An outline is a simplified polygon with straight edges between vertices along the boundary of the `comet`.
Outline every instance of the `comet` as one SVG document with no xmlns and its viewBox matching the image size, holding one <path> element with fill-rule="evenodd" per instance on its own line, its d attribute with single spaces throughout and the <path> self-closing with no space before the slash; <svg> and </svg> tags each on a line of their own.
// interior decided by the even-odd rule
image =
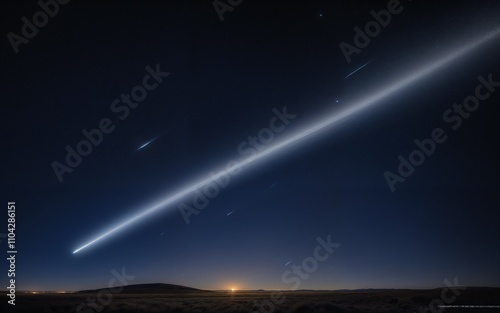
<svg viewBox="0 0 500 313">
<path fill-rule="evenodd" d="M 362 69 L 371 63 L 374 59 L 371 60 L 355 70 L 346 76 L 345 75 L 344 80 L 358 72 L 358 71 Z"/>
<path fill-rule="evenodd" d="M 156 137 L 154 138 L 140 146 L 136 151 L 138 151 L 143 149 L 157 139 L 159 137 Z"/>
<path fill-rule="evenodd" d="M 367 109 L 381 104 L 381 101 L 391 96 L 428 77 L 432 74 L 441 69 L 452 64 L 461 57 L 471 52 L 482 45 L 496 38 L 500 33 L 500 27 L 492 31 L 439 58 L 428 63 L 395 80 L 391 83 L 355 102 L 344 109 L 330 114 L 324 114 L 324 118 L 301 130 L 285 139 L 249 158 L 238 162 L 235 167 L 243 167 L 264 159 L 270 155 L 274 155 L 290 147 L 295 146 L 306 139 L 311 138 L 323 132 L 332 126 Z M 229 175 L 229 172 L 224 170 L 208 178 L 197 181 L 165 197 L 155 204 L 145 207 L 133 216 L 126 219 L 110 229 L 100 234 L 90 241 L 73 251 L 73 255 L 134 224 L 158 211 L 173 207 L 172 205 L 185 196 L 208 184 L 213 182 L 225 175 Z"/>
</svg>

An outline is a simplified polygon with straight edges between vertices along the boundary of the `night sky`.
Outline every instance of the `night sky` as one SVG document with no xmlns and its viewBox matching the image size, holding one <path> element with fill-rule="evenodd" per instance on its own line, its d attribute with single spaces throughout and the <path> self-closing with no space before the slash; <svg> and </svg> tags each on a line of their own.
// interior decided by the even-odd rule
<svg viewBox="0 0 500 313">
<path fill-rule="evenodd" d="M 348 62 L 339 45 L 343 42 L 353 45 L 354 27 L 364 28 L 373 18 L 369 11 L 387 9 L 388 1 L 243 1 L 220 19 L 212 1 L 177 1 L 72 1 L 59 7 L 59 12 L 15 53 L 7 35 L 11 32 L 20 35 L 24 20 L 42 9 L 35 1 L 14 1 L 2 5 L 1 78 L 2 154 L 1 189 L 5 212 L 7 201 L 16 201 L 17 276 L 18 290 L 77 290 L 107 286 L 113 269 L 135 276 L 134 284 L 160 282 L 206 289 L 290 289 L 294 286 L 281 280 L 283 273 L 312 255 L 320 237 L 341 245 L 301 283 L 299 289 L 426 288 L 442 286 L 444 278 L 468 286 L 500 286 L 499 214 L 499 141 L 500 91 L 493 93 L 454 130 L 455 122 L 445 122 L 442 114 L 474 93 L 481 77 L 500 81 L 500 36 L 368 109 L 298 144 L 243 169 L 198 215 L 191 215 L 188 226 L 178 208 L 180 202 L 192 206 L 191 195 L 78 253 L 71 252 L 122 221 L 226 165 L 228 161 L 246 158 L 237 151 L 240 144 L 270 125 L 275 110 L 295 115 L 267 148 L 343 108 L 500 26 L 498 1 L 401 1 L 402 12 L 392 15 L 390 23 Z M 448 138 L 402 183 L 397 183 L 393 193 L 383 174 L 388 171 L 398 174 L 399 154 L 406 158 L 417 148 L 413 140 L 430 138 L 434 128 L 442 128 Z M 65 164 L 66 146 L 74 148 L 85 138 L 81 131 L 96 129 L 104 118 L 111 120 L 113 130 L 59 182 L 52 163 Z M 170 74 L 146 82 L 155 86 L 142 101 L 126 109 L 125 103 L 111 104 L 142 83 L 148 68 Z M 6 234 L 7 215 L 3 215 L 0 233 Z M 6 250 L 6 238 L 1 238 L 2 256 Z M 2 272 L 0 282 L 7 283 L 6 270 Z M 2 257 L 2 269 L 7 269 L 7 261 Z"/>
</svg>

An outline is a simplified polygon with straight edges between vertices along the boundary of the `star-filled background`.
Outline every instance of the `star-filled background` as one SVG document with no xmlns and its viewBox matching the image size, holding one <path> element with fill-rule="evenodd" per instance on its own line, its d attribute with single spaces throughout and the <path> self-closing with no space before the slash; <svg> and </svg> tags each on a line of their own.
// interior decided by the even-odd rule
<svg viewBox="0 0 500 313">
<path fill-rule="evenodd" d="M 157 200 L 222 167 L 231 159 L 242 159 L 237 146 L 258 134 L 283 107 L 296 116 L 274 139 L 274 144 L 360 97 L 397 78 L 498 27 L 500 4 L 496 1 L 401 1 L 402 10 L 348 63 L 339 46 L 343 42 L 353 45 L 354 27 L 364 28 L 373 18 L 370 12 L 386 9 L 388 1 L 243 1 L 220 19 L 212 1 L 72 1 L 59 7 L 59 12 L 15 53 L 7 35 L 11 32 L 21 34 L 23 15 L 30 19 L 41 7 L 34 1 L 2 3 L 2 94 L 2 200 L 16 201 L 17 269 L 18 290 L 77 290 L 107 286 L 112 270 L 125 267 L 136 283 L 164 282 L 204 289 L 290 289 L 282 280 L 282 273 L 313 254 L 317 237 L 330 238 L 341 246 L 302 283 L 300 289 L 435 288 L 456 277 L 461 285 L 498 286 L 500 282 L 498 163 L 498 121 L 500 114 L 500 90 L 493 94 L 454 131 L 443 119 L 444 112 L 474 92 L 480 75 L 500 82 L 500 42 L 497 38 L 445 68 L 408 87 L 374 107 L 299 145 L 242 170 L 198 215 L 192 215 L 187 226 L 176 204 L 75 255 L 73 250 Z M 444 129 L 448 137 L 404 183 L 397 183 L 392 193 L 383 172 L 397 172 L 399 154 L 407 157 L 416 147 L 413 140 L 429 138 L 435 127 Z M 71 173 L 64 173 L 60 182 L 52 166 L 53 162 L 65 163 L 66 145 L 75 148 L 85 138 L 81 131 L 97 128 L 102 118 L 109 118 L 115 127 Z M 142 83 L 148 67 L 170 73 L 122 121 L 111 109 L 112 102 Z M 2 251 L 6 251 L 6 238 L 1 238 Z M 180 201 L 190 205 L 190 196 Z"/>
</svg>

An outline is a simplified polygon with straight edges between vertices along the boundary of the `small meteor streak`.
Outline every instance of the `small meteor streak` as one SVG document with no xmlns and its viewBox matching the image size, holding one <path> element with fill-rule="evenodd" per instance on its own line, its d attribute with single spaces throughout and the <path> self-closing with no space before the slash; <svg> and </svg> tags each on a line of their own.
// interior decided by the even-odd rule
<svg viewBox="0 0 500 313">
<path fill-rule="evenodd" d="M 283 266 L 287 267 L 286 266 L 291 263 L 291 260 L 290 260 Z"/>
<path fill-rule="evenodd" d="M 157 139 L 159 137 L 156 137 L 154 138 L 140 146 L 136 151 L 142 150 L 144 148 Z"/>
<path fill-rule="evenodd" d="M 228 213 L 227 216 L 229 216 L 235 211 L 232 211 Z"/>
<path fill-rule="evenodd" d="M 357 72 L 365 67 L 373 61 L 375 59 L 373 59 L 371 60 L 360 67 L 346 76 L 345 78 L 344 76 L 344 80 L 353 75 Z"/>
<path fill-rule="evenodd" d="M 232 169 L 241 168 L 287 148 L 297 144 L 303 140 L 319 133 L 325 130 L 336 123 L 354 115 L 359 112 L 380 103 L 384 99 L 414 84 L 438 70 L 448 65 L 481 45 L 486 43 L 497 37 L 500 33 L 500 27 L 459 48 L 454 50 L 450 53 L 442 57 L 427 64 L 403 77 L 394 80 L 394 82 L 354 103 L 342 110 L 326 116 L 322 119 L 282 141 L 248 158 L 236 163 Z M 157 203 L 146 208 L 107 231 L 101 234 L 94 239 L 73 251 L 73 254 L 77 253 L 82 250 L 148 216 L 175 203 L 183 197 L 215 181 L 224 176 L 230 175 L 229 170 L 222 170 L 217 174 L 193 183 L 178 191 L 164 198 Z"/>
</svg>

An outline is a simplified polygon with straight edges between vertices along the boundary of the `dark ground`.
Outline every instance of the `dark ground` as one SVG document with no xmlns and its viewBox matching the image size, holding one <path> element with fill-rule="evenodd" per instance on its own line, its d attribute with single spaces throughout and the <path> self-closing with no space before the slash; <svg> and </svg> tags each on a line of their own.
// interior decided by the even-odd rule
<svg viewBox="0 0 500 313">
<path fill-rule="evenodd" d="M 464 290 L 454 290 L 460 293 L 450 304 L 456 308 L 437 308 L 430 310 L 431 302 L 437 303 L 441 302 L 443 288 L 429 290 L 413 290 L 357 291 L 304 291 L 284 292 L 282 304 L 262 305 L 260 312 L 256 304 L 270 304 L 272 292 L 265 291 L 259 292 L 238 291 L 234 293 L 222 292 L 177 292 L 157 294 L 114 294 L 109 304 L 92 309 L 87 306 L 82 306 L 77 310 L 78 305 L 86 303 L 88 298 L 96 299 L 97 293 L 59 294 L 17 294 L 15 310 L 9 305 L 8 312 L 35 312 L 39 313 L 66 312 L 179 312 L 212 312 L 221 313 L 238 312 L 242 313 L 251 312 L 281 313 L 290 312 L 326 313 L 331 312 L 486 312 L 500 312 L 500 288 L 468 288 Z M 443 295 L 449 299 L 454 296 L 453 291 L 447 290 Z M 5 308 L 7 301 L 2 301 L 2 312 L 6 312 Z M 497 306 L 493 308 L 479 307 L 487 305 Z M 471 307 L 458 307 L 464 305 Z"/>
</svg>

